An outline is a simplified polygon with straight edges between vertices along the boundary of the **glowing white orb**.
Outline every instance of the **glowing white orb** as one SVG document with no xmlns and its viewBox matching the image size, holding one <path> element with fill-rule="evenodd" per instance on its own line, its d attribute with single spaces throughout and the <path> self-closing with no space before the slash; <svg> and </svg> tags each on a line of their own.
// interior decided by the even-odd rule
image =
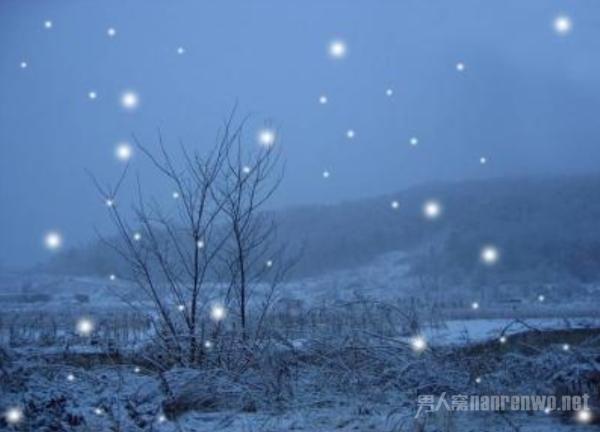
<svg viewBox="0 0 600 432">
<path fill-rule="evenodd" d="M 44 241 L 46 248 L 50 250 L 54 250 L 58 249 L 62 246 L 63 240 L 61 234 L 55 231 L 52 231 L 47 233 L 44 239 Z"/>
<path fill-rule="evenodd" d="M 117 33 L 115 28 L 111 27 L 107 29 L 107 35 L 110 37 L 114 37 L 116 34 Z"/>
<path fill-rule="evenodd" d="M 185 49 L 182 47 L 178 47 L 177 50 L 177 54 L 181 55 L 185 53 Z"/>
<path fill-rule="evenodd" d="M 49 20 L 46 20 L 44 23 L 44 27 L 47 29 L 51 29 L 53 26 L 53 22 Z"/>
<path fill-rule="evenodd" d="M 126 90 L 128 91 L 123 92 L 120 99 L 120 102 L 123 108 L 129 111 L 133 111 L 138 107 L 139 103 L 139 95 L 135 92 L 131 90 Z"/>
<path fill-rule="evenodd" d="M 480 309 L 479 308 L 479 304 L 478 302 L 474 302 L 471 304 L 471 308 L 474 310 Z"/>
<path fill-rule="evenodd" d="M 23 411 L 18 407 L 12 407 L 8 409 L 7 409 L 5 413 L 5 419 L 7 423 L 15 425 L 22 421 L 23 417 Z"/>
<path fill-rule="evenodd" d="M 197 248 L 200 249 L 204 248 L 205 244 L 203 240 L 198 240 L 196 244 Z"/>
<path fill-rule="evenodd" d="M 346 137 L 349 139 L 353 139 L 355 136 L 355 131 L 352 129 L 348 129 L 346 133 Z"/>
<path fill-rule="evenodd" d="M 183 312 L 185 310 L 185 306 L 182 304 L 181 304 L 177 306 L 178 311 Z"/>
<path fill-rule="evenodd" d="M 88 92 L 88 98 L 91 100 L 95 100 L 97 97 L 97 93 L 95 91 L 92 91 Z"/>
<path fill-rule="evenodd" d="M 391 97 L 393 94 L 393 90 L 391 88 L 387 88 L 389 89 L 386 89 L 386 96 Z"/>
<path fill-rule="evenodd" d="M 111 274 L 110 273 L 109 278 L 111 281 L 115 281 L 116 280 L 116 276 L 115 274 Z"/>
<path fill-rule="evenodd" d="M 441 206 L 437 201 L 433 200 L 426 201 L 423 207 L 423 213 L 426 218 L 431 219 L 435 219 L 439 217 L 441 213 Z"/>
<path fill-rule="evenodd" d="M 246 165 L 247 166 L 243 166 L 242 171 L 245 174 L 249 174 L 251 172 L 251 168 L 250 167 Z"/>
<path fill-rule="evenodd" d="M 267 260 L 265 264 L 267 268 L 268 267 L 269 268 L 273 266 L 273 261 L 271 260 Z"/>
<path fill-rule="evenodd" d="M 465 64 L 461 62 L 458 62 L 456 65 L 456 70 L 460 72 L 464 71 L 465 69 Z"/>
<path fill-rule="evenodd" d="M 330 43 L 329 48 L 329 53 L 331 57 L 338 59 L 345 57 L 347 52 L 347 47 L 345 43 L 341 40 L 335 40 Z"/>
<path fill-rule="evenodd" d="M 499 339 L 499 341 L 501 344 L 505 344 L 507 342 L 507 338 L 505 336 L 501 336 Z"/>
<path fill-rule="evenodd" d="M 135 241 L 139 241 L 143 238 L 142 237 L 141 233 L 137 232 L 136 231 L 133 235 L 133 240 Z"/>
<path fill-rule="evenodd" d="M 257 138 L 260 145 L 264 147 L 270 147 L 274 145 L 276 137 L 275 133 L 272 129 L 268 129 L 264 128 L 266 129 L 262 129 L 258 132 L 258 136 Z"/>
<path fill-rule="evenodd" d="M 96 408 L 95 407 L 94 412 L 97 415 L 101 415 L 103 414 L 103 410 L 100 408 Z"/>
<path fill-rule="evenodd" d="M 390 204 L 391 208 L 394 209 L 398 209 L 400 204 L 399 205 L 399 201 L 395 200 L 393 200 Z"/>
<path fill-rule="evenodd" d="M 572 29 L 572 22 L 570 18 L 568 16 L 564 15 L 559 15 L 561 16 L 556 17 L 553 23 L 554 28 L 557 34 L 561 35 L 565 35 L 569 33 Z"/>
<path fill-rule="evenodd" d="M 176 191 L 175 190 L 172 194 L 172 198 L 174 199 L 178 199 L 180 196 L 180 194 Z"/>
<path fill-rule="evenodd" d="M 114 205 L 114 200 L 109 198 L 105 200 L 105 205 L 108 207 L 113 207 Z"/>
<path fill-rule="evenodd" d="M 482 164 L 482 165 L 487 163 L 487 161 L 486 157 L 480 157 L 479 162 L 480 160 L 480 164 Z"/>
<path fill-rule="evenodd" d="M 72 374 L 68 374 L 67 377 L 67 381 L 72 382 L 75 380 L 75 376 Z"/>
<path fill-rule="evenodd" d="M 482 381 L 481 377 L 477 377 L 475 380 L 476 383 L 479 384 L 482 382 Z"/>
<path fill-rule="evenodd" d="M 122 142 L 117 145 L 115 149 L 115 154 L 116 158 L 122 161 L 127 161 L 132 157 L 133 153 L 133 149 L 130 144 L 126 142 Z"/>
<path fill-rule="evenodd" d="M 213 343 L 210 341 L 208 340 L 204 342 L 204 347 L 208 349 L 212 348 L 213 347 Z"/>
<path fill-rule="evenodd" d="M 223 320 L 226 316 L 226 310 L 224 306 L 220 305 L 213 305 L 211 309 L 210 315 L 213 320 L 218 322 L 219 321 Z"/>
<path fill-rule="evenodd" d="M 23 70 L 24 69 L 28 67 L 28 63 L 24 61 L 23 60 L 20 64 L 20 66 Z"/>
<path fill-rule="evenodd" d="M 551 410 L 549 407 L 547 407 L 544 409 L 544 413 L 546 414 L 550 414 Z"/>
<path fill-rule="evenodd" d="M 163 423 L 167 420 L 165 415 L 161 414 L 160 416 L 159 414 L 158 421 L 159 423 Z"/>
<path fill-rule="evenodd" d="M 134 369 L 134 373 L 140 373 L 141 370 L 140 367 L 136 366 Z"/>
<path fill-rule="evenodd" d="M 578 422 L 583 423 L 590 423 L 592 419 L 592 415 L 590 410 L 586 408 L 577 412 L 576 418 Z"/>
<path fill-rule="evenodd" d="M 496 263 L 498 261 L 499 257 L 499 252 L 497 248 L 493 246 L 486 246 L 481 250 L 480 257 L 482 261 L 482 262 L 488 265 L 492 265 Z"/>
<path fill-rule="evenodd" d="M 414 352 L 420 352 L 424 351 L 427 347 L 427 343 L 425 339 L 421 336 L 416 336 L 411 339 L 411 346 Z"/>
<path fill-rule="evenodd" d="M 326 179 L 330 177 L 330 172 L 326 170 L 325 171 L 324 170 L 322 174 L 323 178 L 325 178 Z"/>
<path fill-rule="evenodd" d="M 570 345 L 568 344 L 564 344 L 563 343 L 562 348 L 565 351 L 569 351 L 570 349 Z"/>
<path fill-rule="evenodd" d="M 78 334 L 82 336 L 86 336 L 90 335 L 93 331 L 94 329 L 94 325 L 93 321 L 87 318 L 82 318 L 77 322 L 76 326 L 76 330 Z"/>
<path fill-rule="evenodd" d="M 322 94 L 319 98 L 319 103 L 321 104 L 325 104 L 329 101 L 328 100 L 327 96 L 323 95 Z"/>
<path fill-rule="evenodd" d="M 411 137 L 409 143 L 410 141 L 410 145 L 413 146 L 413 147 L 418 145 L 419 141 L 417 137 Z"/>
<path fill-rule="evenodd" d="M 539 295 L 538 297 L 538 301 L 540 302 L 544 302 L 545 300 L 545 296 L 543 295 Z"/>
</svg>

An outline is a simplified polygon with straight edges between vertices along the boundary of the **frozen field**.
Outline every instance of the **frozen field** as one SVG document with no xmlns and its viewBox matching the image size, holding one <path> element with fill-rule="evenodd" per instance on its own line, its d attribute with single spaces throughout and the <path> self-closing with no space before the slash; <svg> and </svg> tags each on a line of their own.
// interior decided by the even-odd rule
<svg viewBox="0 0 600 432">
<path fill-rule="evenodd" d="M 224 340 L 209 337 L 202 369 L 177 368 L 162 372 L 153 361 L 152 348 L 156 333 L 135 290 L 128 282 L 95 278 L 40 276 L 1 278 L 0 328 L 1 352 L 0 404 L 3 408 L 20 407 L 26 420 L 16 430 L 81 431 L 192 431 L 275 432 L 292 430 L 318 432 L 349 431 L 395 432 L 400 431 L 581 431 L 572 414 L 529 412 L 434 412 L 415 419 L 419 394 L 559 394 L 586 390 L 592 373 L 599 368 L 600 319 L 594 316 L 593 301 L 564 304 L 560 310 L 552 300 L 541 304 L 534 301 L 516 306 L 487 301 L 474 311 L 467 297 L 431 308 L 409 288 L 396 291 L 398 298 L 380 288 L 392 280 L 376 276 L 380 263 L 368 268 L 282 286 L 277 307 L 268 322 L 268 334 L 252 359 L 225 360 L 232 354 Z M 96 327 L 90 337 L 81 337 L 75 330 L 81 317 L 92 319 Z M 361 297 L 352 296 L 352 288 L 369 282 L 373 288 Z M 326 300 L 324 289 L 335 280 L 341 294 Z M 415 337 L 420 337 L 424 346 L 415 346 Z M 322 295 L 309 296 L 306 290 Z"/>
<path fill-rule="evenodd" d="M 517 321 L 510 319 L 492 319 L 447 320 L 441 328 L 428 327 L 423 332 L 424 336 L 429 340 L 431 344 L 440 345 L 470 344 L 500 339 L 504 335 L 509 340 L 511 335 L 529 331 L 533 329 L 544 331 L 554 330 L 587 329 L 600 328 L 600 318 L 567 318 L 563 319 L 543 318 L 521 319 Z"/>
</svg>

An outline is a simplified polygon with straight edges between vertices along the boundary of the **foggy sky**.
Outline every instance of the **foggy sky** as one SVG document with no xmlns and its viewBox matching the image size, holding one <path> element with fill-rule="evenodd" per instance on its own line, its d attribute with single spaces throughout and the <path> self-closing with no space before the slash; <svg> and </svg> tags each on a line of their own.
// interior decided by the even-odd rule
<svg viewBox="0 0 600 432">
<path fill-rule="evenodd" d="M 174 149 L 179 139 L 206 149 L 213 143 L 218 126 L 238 100 L 240 114 L 252 114 L 246 133 L 247 145 L 255 145 L 255 132 L 266 120 L 276 127 L 287 163 L 286 177 L 273 205 L 333 202 L 394 191 L 423 181 L 552 173 L 571 173 L 597 170 L 600 156 L 598 109 L 600 105 L 600 3 L 592 1 L 506 0 L 370 1 L 140 1 L 28 1 L 4 0 L 0 2 L 0 263 L 12 266 L 29 265 L 48 256 L 42 241 L 46 231 L 57 228 L 64 236 L 66 248 L 94 239 L 93 226 L 108 230 L 107 213 L 83 169 L 91 169 L 100 179 L 114 179 L 122 165 L 114 158 L 114 145 L 134 133 L 149 145 L 154 144 L 158 127 Z M 168 195 L 161 178 L 146 174 L 140 155 L 134 155 L 133 165 L 142 172 L 147 189 Z M 121 92 L 131 88 L 140 94 L 140 107 L 134 112 L 125 112 L 118 103 Z M 336 37 L 346 42 L 349 54 L 339 61 L 328 56 L 327 45 Z M 563 13 L 573 20 L 572 32 L 561 37 L 553 30 L 553 19 Z M 412 135 L 420 139 L 417 148 L 408 144 Z M 107 36 L 109 26 L 118 30 L 114 39 Z M 465 71 L 457 72 L 455 63 L 464 61 Z M 317 102 L 323 93 L 329 98 L 325 106 Z M 355 130 L 355 139 L 346 139 L 347 129 Z M 99 94 L 93 102 L 87 95 L 92 89 Z M 52 29 L 44 28 L 44 20 L 52 20 Z M 324 170 L 332 172 L 329 179 L 321 177 Z M 178 46 L 185 47 L 184 55 L 177 55 Z M 391 98 L 385 94 L 387 88 L 394 89 Z M 482 155 L 489 163 L 480 165 Z"/>
</svg>

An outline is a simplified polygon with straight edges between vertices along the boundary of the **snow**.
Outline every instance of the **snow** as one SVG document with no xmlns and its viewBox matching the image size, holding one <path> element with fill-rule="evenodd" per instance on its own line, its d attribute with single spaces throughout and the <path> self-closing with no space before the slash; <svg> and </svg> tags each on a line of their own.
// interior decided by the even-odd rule
<svg viewBox="0 0 600 432">
<path fill-rule="evenodd" d="M 329 53 L 332 58 L 336 59 L 340 59 L 345 57 L 347 52 L 347 47 L 345 42 L 341 40 L 338 39 L 331 42 L 329 46 Z"/>
<path fill-rule="evenodd" d="M 410 342 L 412 349 L 416 352 L 420 352 L 424 351 L 427 347 L 427 342 L 424 336 L 416 336 L 412 338 L 411 338 Z"/>
<path fill-rule="evenodd" d="M 439 202 L 435 200 L 428 200 L 423 206 L 423 213 L 426 218 L 431 219 L 436 219 L 440 216 L 441 212 L 441 206 Z"/>
<path fill-rule="evenodd" d="M 508 305 L 500 283 L 487 281 L 491 269 L 477 266 L 477 252 L 483 265 L 496 265 L 505 251 L 490 243 L 472 252 L 474 265 L 483 275 L 476 287 L 460 285 L 465 281 L 427 281 L 428 271 L 417 269 L 411 256 L 392 251 L 369 264 L 281 284 L 270 305 L 268 278 L 274 277 L 285 261 L 267 249 L 251 263 L 266 279 L 252 279 L 247 299 L 248 327 L 240 331 L 240 305 L 230 300 L 238 286 L 203 281 L 198 304 L 189 284 L 171 276 L 150 284 L 153 261 L 144 261 L 143 274 L 127 271 L 127 263 L 102 269 L 103 278 L 21 274 L 0 284 L 0 406 L 3 411 L 0 426 L 23 430 L 238 431 L 307 431 L 426 430 L 414 417 L 415 396 L 424 393 L 489 391 L 553 391 L 565 381 L 581 383 L 588 369 L 598 372 L 597 341 L 569 338 L 578 332 L 555 331 L 589 329 L 600 330 L 597 303 L 585 304 L 586 298 L 564 299 L 544 287 L 530 286 L 518 299 L 524 307 Z M 427 418 L 427 430 L 502 430 L 509 415 L 440 413 Z M 558 421 L 553 412 L 513 414 L 508 421 L 515 431 L 569 431 L 574 420 L 585 425 L 594 420 L 594 412 L 586 409 L 576 413 L 570 421 Z M 320 40 L 332 60 L 325 66 L 339 73 L 350 50 L 344 39 Z M 207 249 L 196 228 L 187 247 L 193 249 L 195 272 L 199 255 L 204 263 L 218 245 L 206 231 Z M 529 336 L 557 334 L 558 340 L 544 341 L 544 347 L 524 355 L 514 348 L 525 333 Z M 386 198 L 372 207 L 394 222 L 404 213 L 400 200 Z M 146 246 L 155 237 L 125 227 L 138 255 L 148 260 Z M 114 95 L 123 110 L 133 112 L 140 107 L 140 95 L 133 89 Z M 368 128 L 348 122 L 333 131 L 339 140 L 356 138 L 355 126 L 367 138 Z M 437 220 L 445 210 L 436 199 L 428 199 L 420 210 L 424 219 Z M 99 109 L 107 88 L 76 90 L 76 98 L 96 101 L 92 108 Z M 573 22 L 567 14 L 555 16 L 551 25 L 558 36 L 571 34 Z M 257 131 L 257 143 L 268 150 L 278 139 L 278 132 L 266 127 Z M 260 166 L 242 165 L 242 157 L 234 164 L 226 159 L 235 175 L 240 166 L 245 179 L 261 177 Z M 55 252 L 63 246 L 63 235 L 55 230 L 45 233 L 44 247 Z M 130 144 L 122 141 L 114 150 L 117 160 L 127 163 L 134 154 Z M 170 192 L 179 210 L 195 198 L 183 189 Z M 380 76 L 373 98 L 391 97 L 395 91 Z M 455 58 L 445 65 L 468 78 L 466 63 Z M 365 42 L 356 40 L 356 59 L 369 63 Z M 143 296 L 129 278 L 151 286 L 151 300 Z M 263 321 L 257 304 L 270 306 L 263 335 L 258 330 Z M 186 54 L 185 47 L 169 44 L 169 56 Z M 321 82 L 306 93 L 313 100 L 328 82 Z M 33 25 L 49 39 L 59 34 L 40 29 L 39 15 Z M 490 348 L 491 355 L 473 356 L 474 348 Z M 244 267 L 221 263 L 240 274 L 244 281 Z M 419 229 L 443 228 L 443 224 L 421 223 Z M 54 22 L 42 16 L 44 30 L 54 29 Z M 347 248 L 358 256 L 363 252 L 349 241 Z M 117 218 L 112 197 L 104 201 Z M 328 95 L 320 94 L 318 104 L 329 104 Z M 114 40 L 116 28 L 108 27 L 105 34 Z M 419 146 L 419 137 L 409 137 L 411 147 Z M 474 164 L 478 153 L 468 155 L 467 164 Z M 334 105 L 345 98 L 334 92 Z M 432 126 L 424 138 L 438 134 Z M 325 168 L 321 178 L 328 179 L 332 173 Z M 458 213 L 449 198 L 443 203 Z M 18 66 L 25 70 L 30 65 L 23 59 Z M 158 97 L 146 87 L 148 99 Z M 479 156 L 480 165 L 487 164 L 487 157 Z M 164 302 L 157 312 L 152 302 Z M 333 170 L 345 171 L 330 160 Z M 220 280 L 212 274 L 205 280 Z"/>
<path fill-rule="evenodd" d="M 226 318 L 227 313 L 226 309 L 223 305 L 219 304 L 216 304 L 211 307 L 210 317 L 215 321 L 221 321 Z"/>
<path fill-rule="evenodd" d="M 120 100 L 121 105 L 125 110 L 129 111 L 133 111 L 138 108 L 139 104 L 139 95 L 135 91 L 131 90 L 127 90 L 122 93 Z"/>
<path fill-rule="evenodd" d="M 76 327 L 77 333 L 78 333 L 83 336 L 88 336 L 93 332 L 94 328 L 94 324 L 92 320 L 88 318 L 81 318 L 77 323 Z"/>
<path fill-rule="evenodd" d="M 339 333 L 333 339 L 323 330 L 303 332 L 294 339 L 271 339 L 267 357 L 258 357 L 259 367 L 236 379 L 222 368 L 172 369 L 164 376 L 174 392 L 171 396 L 164 393 L 162 380 L 138 349 L 146 345 L 134 338 L 118 349 L 124 364 L 106 360 L 85 368 L 72 366 L 105 357 L 106 346 L 91 344 L 90 338 L 98 337 L 127 310 L 111 290 L 111 285 L 116 285 L 118 295 L 126 294 L 133 287 L 123 279 L 109 283 L 106 278 L 39 276 L 29 285 L 44 292 L 52 291 L 56 297 L 43 306 L 45 313 L 66 316 L 66 311 L 74 309 L 67 299 L 77 292 L 90 294 L 89 310 L 77 311 L 99 320 L 97 328 L 90 337 L 67 345 L 19 347 L 11 350 L 11 358 L 19 360 L 7 366 L 24 382 L 25 392 L 4 391 L 0 393 L 0 407 L 28 406 L 23 422 L 32 430 L 43 430 L 56 422 L 84 421 L 90 430 L 109 430 L 116 422 L 122 430 L 135 432 L 149 430 L 150 425 L 161 431 L 192 430 L 202 431 L 223 430 L 238 432 L 250 430 L 270 431 L 293 430 L 323 432 L 365 430 L 389 430 L 391 420 L 411 423 L 414 419 L 415 396 L 409 388 L 434 376 L 444 385 L 454 384 L 456 391 L 484 392 L 510 377 L 500 371 L 481 369 L 471 376 L 464 366 L 450 364 L 444 350 L 461 350 L 474 344 L 506 338 L 506 348 L 510 350 L 512 337 L 533 327 L 542 330 L 600 327 L 600 318 L 533 318 L 515 322 L 512 317 L 499 319 L 478 316 L 494 312 L 494 306 L 489 298 L 478 310 L 471 310 L 469 300 L 463 302 L 462 315 L 474 314 L 472 318 L 448 319 L 434 325 L 424 322 L 416 334 L 384 340 L 348 325 L 333 325 Z M 328 299 L 322 311 L 334 313 L 351 299 L 358 280 L 368 284 L 361 290 L 392 305 L 391 296 L 413 295 L 413 291 L 391 290 L 392 286 L 402 286 L 407 279 L 405 256 L 394 252 L 362 268 L 341 271 L 284 286 L 280 295 L 302 297 L 310 309 Z M 561 423 L 555 415 L 539 412 L 529 415 L 514 413 L 509 418 L 521 426 L 521 431 L 571 431 L 575 424 Z M 503 430 L 505 422 L 494 413 L 458 413 L 451 418 L 458 430 Z M 570 355 L 583 349 L 569 340 L 569 352 L 561 349 L 564 341 L 538 361 L 556 372 L 554 361 L 572 362 Z M 210 336 L 200 342 L 210 357 L 221 351 L 221 339 Z M 0 292 L 19 283 L 19 278 L 0 278 Z M 36 305 L 7 306 L 23 315 L 35 310 Z M 198 404 L 196 408 L 179 411 L 177 399 Z M 540 304 L 532 295 L 531 307 L 544 308 L 548 303 Z M 520 371 L 532 359 L 525 359 L 513 370 Z M 277 325 L 277 332 L 284 338 L 285 327 Z M 375 322 L 384 322 L 385 315 L 375 315 Z M 147 341 L 151 332 L 146 329 L 141 341 Z M 227 315 L 224 309 L 218 312 L 220 319 Z M 465 389 L 462 379 L 473 386 Z M 134 321 L 127 319 L 122 322 L 130 326 Z M 58 338 L 73 337 L 63 332 Z M 338 299 L 331 292 L 339 288 Z M 288 361 L 302 357 L 305 362 Z M 519 381 L 519 390 L 528 388 Z M 530 381 L 539 382 L 533 374 Z M 518 385 L 509 381 L 506 386 Z"/>
<path fill-rule="evenodd" d="M 495 246 L 491 245 L 486 245 L 488 246 L 483 247 L 481 251 L 481 258 L 482 262 L 488 265 L 491 265 L 496 264 L 499 258 L 499 252 L 497 248 Z"/>
<path fill-rule="evenodd" d="M 564 36 L 571 32 L 572 28 L 572 22 L 569 16 L 561 15 L 556 17 L 553 23 L 554 29 L 557 34 Z"/>
<path fill-rule="evenodd" d="M 586 409 L 579 411 L 577 415 L 577 421 L 584 424 L 590 423 L 592 421 L 593 417 L 590 410 L 589 409 Z"/>
<path fill-rule="evenodd" d="M 381 389 L 379 394 L 368 394 L 360 383 L 340 385 L 329 381 L 328 375 L 321 375 L 320 390 L 311 389 L 309 381 L 320 378 L 306 376 L 295 384 L 292 399 L 276 402 L 268 399 L 255 401 L 259 404 L 256 410 L 242 410 L 244 400 L 239 398 L 239 391 L 252 382 L 235 382 L 229 379 L 226 373 L 210 370 L 198 371 L 181 368 L 169 371 L 160 379 L 155 373 L 137 373 L 126 365 L 95 366 L 85 369 L 63 366 L 67 370 L 58 373 L 52 366 L 26 361 L 22 366 L 27 372 L 19 376 L 28 390 L 22 394 L 8 392 L 0 393 L 0 403 L 15 411 L 10 416 L 24 422 L 28 430 L 78 430 L 75 425 L 84 423 L 89 430 L 112 430 L 117 424 L 120 430 L 135 432 L 154 430 L 173 432 L 180 430 L 204 432 L 224 430 L 234 432 L 258 431 L 273 432 L 292 430 L 311 432 L 345 432 L 365 430 L 381 431 L 390 429 L 392 424 L 403 424 L 415 427 L 416 396 L 402 394 L 397 388 Z M 501 416 L 490 412 L 448 412 L 427 413 L 427 423 L 433 425 L 443 422 L 451 422 L 457 430 L 505 430 L 506 422 Z M 579 430 L 577 424 L 562 422 L 554 416 L 541 411 L 529 413 L 509 413 L 511 422 L 520 426 L 521 432 L 569 432 Z M 177 399 L 195 395 L 209 395 L 211 402 L 202 409 L 177 411 Z M 72 373 L 78 371 L 78 379 L 65 385 L 64 372 Z M 579 421 L 588 422 L 592 414 L 585 410 L 576 416 Z M 261 389 L 249 385 L 246 397 L 253 398 Z M 23 418 L 17 400 L 27 404 L 28 418 Z M 163 391 L 165 381 L 174 394 L 168 397 Z M 482 379 L 476 386 L 488 385 Z"/>
<path fill-rule="evenodd" d="M 54 250 L 59 249 L 62 245 L 63 241 L 62 236 L 58 231 L 51 231 L 46 234 L 46 235 L 44 240 L 46 248 L 50 250 Z"/>
<path fill-rule="evenodd" d="M 513 319 L 463 319 L 446 321 L 443 328 L 424 328 L 423 333 L 432 345 L 457 345 L 477 343 L 498 339 L 502 333 L 510 340 L 510 335 L 517 334 L 534 328 L 542 330 L 553 330 L 576 329 L 595 328 L 600 327 L 600 318 L 576 318 L 570 319 L 548 318 L 541 318 L 525 319 L 517 322 Z"/>
<path fill-rule="evenodd" d="M 9 424 L 15 425 L 21 422 L 23 418 L 23 412 L 21 408 L 17 407 L 11 407 L 5 412 L 5 416 L 6 420 Z"/>
<path fill-rule="evenodd" d="M 127 142 L 122 142 L 118 143 L 115 149 L 115 155 L 118 160 L 123 161 L 127 161 L 132 157 L 133 153 L 133 149 L 131 145 Z"/>
<path fill-rule="evenodd" d="M 260 145 L 267 148 L 273 146 L 275 142 L 276 136 L 275 131 L 271 129 L 267 128 L 266 128 L 259 130 L 258 134 L 257 139 Z"/>
</svg>

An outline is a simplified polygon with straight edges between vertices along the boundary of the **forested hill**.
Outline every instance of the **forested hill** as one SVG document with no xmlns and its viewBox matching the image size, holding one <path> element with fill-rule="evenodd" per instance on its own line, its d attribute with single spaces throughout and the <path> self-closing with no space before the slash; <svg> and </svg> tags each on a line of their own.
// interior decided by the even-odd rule
<svg viewBox="0 0 600 432">
<path fill-rule="evenodd" d="M 281 242 L 303 248 L 303 254 L 294 274 L 298 276 L 319 274 L 334 269 L 347 268 L 363 264 L 383 253 L 400 250 L 406 252 L 416 271 L 432 272 L 452 278 L 471 278 L 481 271 L 479 256 L 482 246 L 492 244 L 500 250 L 500 259 L 492 271 L 496 274 L 535 280 L 539 277 L 569 279 L 587 282 L 600 280 L 600 175 L 583 176 L 484 180 L 449 183 L 434 183 L 414 187 L 384 196 L 323 206 L 300 206 L 274 213 L 279 222 L 278 237 Z M 45 265 L 43 269 L 55 272 L 85 274 L 108 274 L 121 266 L 104 246 L 93 244 L 85 249 L 66 251 Z M 441 205 L 441 214 L 433 220 L 423 216 L 423 206 L 429 200 L 435 200 Z"/>
</svg>

